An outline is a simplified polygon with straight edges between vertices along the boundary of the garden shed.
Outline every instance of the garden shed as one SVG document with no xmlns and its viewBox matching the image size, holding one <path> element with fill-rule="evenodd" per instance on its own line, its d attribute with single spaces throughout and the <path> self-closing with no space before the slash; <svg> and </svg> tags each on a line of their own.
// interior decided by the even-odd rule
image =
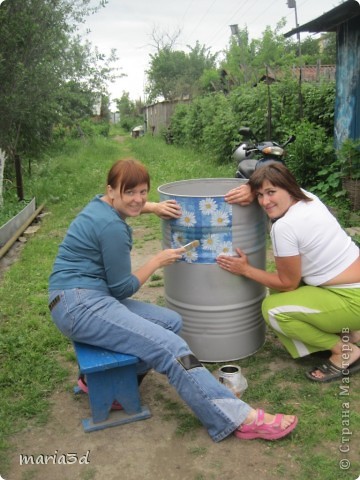
<svg viewBox="0 0 360 480">
<path fill-rule="evenodd" d="M 336 75 L 336 93 L 334 127 L 335 148 L 338 149 L 346 138 L 356 140 L 360 138 L 360 23 L 360 8 L 359 1 L 353 0 L 348 0 L 319 17 L 286 33 L 284 37 L 289 37 L 300 32 L 311 32 L 315 33 L 324 32 L 336 32 L 337 42 Z"/>
<path fill-rule="evenodd" d="M 176 106 L 179 102 L 179 100 L 171 101 L 165 100 L 144 107 L 144 111 L 146 130 L 152 132 L 152 134 L 157 134 L 161 133 L 161 130 L 164 130 L 169 127 L 170 123 L 171 116 Z M 183 103 L 189 101 L 188 99 L 182 99 L 181 102 Z"/>
</svg>

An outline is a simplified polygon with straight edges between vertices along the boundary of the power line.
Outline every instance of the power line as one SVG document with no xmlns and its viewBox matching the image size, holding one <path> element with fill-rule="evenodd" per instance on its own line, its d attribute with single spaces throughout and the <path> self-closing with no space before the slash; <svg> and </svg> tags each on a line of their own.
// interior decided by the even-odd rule
<svg viewBox="0 0 360 480">
<path fill-rule="evenodd" d="M 198 23 L 194 28 L 190 34 L 190 38 L 198 28 L 211 9 L 216 2 L 218 0 L 214 0 L 211 4 L 210 6 L 204 14 Z"/>
<path fill-rule="evenodd" d="M 225 25 L 221 27 L 220 28 L 211 39 L 212 41 L 216 38 L 217 38 L 220 33 L 221 32 L 225 30 L 225 28 L 228 28 L 230 23 L 241 9 L 243 9 L 245 5 L 249 2 L 249 0 L 245 0 L 245 2 L 238 8 L 233 13 Z M 263 10 L 261 14 L 247 22 L 243 22 L 248 26 L 253 23 L 259 18 L 267 11 L 272 7 L 277 0 L 275 0 L 264 10 Z M 249 11 L 253 9 L 261 0 L 256 0 L 258 1 L 253 2 L 251 6 L 241 14 L 243 19 Z"/>
<path fill-rule="evenodd" d="M 186 9 L 181 19 L 180 24 L 182 24 L 188 13 L 190 9 L 190 8 L 194 2 L 196 0 L 190 0 L 190 1 L 187 8 Z"/>
<path fill-rule="evenodd" d="M 250 0 L 245 0 L 245 2 L 238 7 L 237 10 L 235 10 L 229 19 L 226 23 L 226 28 L 228 28 L 230 23 L 235 16 L 249 1 Z M 211 39 L 212 42 L 225 28 L 225 26 L 223 25 L 217 30 L 215 34 Z"/>
<path fill-rule="evenodd" d="M 253 19 L 252 22 L 254 22 L 265 14 L 277 1 L 278 0 L 274 0 L 266 9 L 262 11 L 262 13 Z"/>
</svg>

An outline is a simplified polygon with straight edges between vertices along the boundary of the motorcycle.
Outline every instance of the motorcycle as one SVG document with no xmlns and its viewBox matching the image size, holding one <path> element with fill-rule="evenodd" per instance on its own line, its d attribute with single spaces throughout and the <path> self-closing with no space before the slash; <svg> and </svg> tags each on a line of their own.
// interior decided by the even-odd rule
<svg viewBox="0 0 360 480">
<path fill-rule="evenodd" d="M 297 138 L 292 134 L 283 144 L 279 144 L 274 141 L 263 141 L 259 142 L 249 127 L 241 127 L 239 130 L 239 134 L 247 139 L 236 146 L 232 156 L 237 163 L 237 169 L 235 174 L 235 178 L 249 179 L 252 173 L 258 168 L 268 163 L 275 162 L 279 162 L 284 164 L 285 153 L 285 147 Z"/>
</svg>

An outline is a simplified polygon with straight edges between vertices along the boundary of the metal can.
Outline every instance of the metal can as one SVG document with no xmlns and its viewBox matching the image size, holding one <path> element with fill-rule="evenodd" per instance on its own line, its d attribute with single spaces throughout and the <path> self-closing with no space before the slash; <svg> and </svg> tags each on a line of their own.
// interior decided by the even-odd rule
<svg viewBox="0 0 360 480">
<path fill-rule="evenodd" d="M 248 385 L 246 378 L 242 375 L 240 366 L 235 365 L 226 365 L 219 368 L 218 373 L 218 381 L 228 388 L 239 398 L 240 398 L 242 394 L 246 389 Z"/>
</svg>

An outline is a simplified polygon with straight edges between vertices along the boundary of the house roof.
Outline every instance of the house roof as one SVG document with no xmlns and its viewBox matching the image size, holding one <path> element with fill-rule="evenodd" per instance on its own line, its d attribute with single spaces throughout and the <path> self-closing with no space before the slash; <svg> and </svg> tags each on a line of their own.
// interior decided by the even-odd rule
<svg viewBox="0 0 360 480">
<path fill-rule="evenodd" d="M 336 31 L 338 26 L 350 19 L 360 16 L 360 8 L 359 1 L 355 0 L 348 0 L 328 12 L 317 18 L 288 32 L 284 34 L 285 37 L 289 37 L 300 32 L 311 32 L 315 33 Z"/>
</svg>

